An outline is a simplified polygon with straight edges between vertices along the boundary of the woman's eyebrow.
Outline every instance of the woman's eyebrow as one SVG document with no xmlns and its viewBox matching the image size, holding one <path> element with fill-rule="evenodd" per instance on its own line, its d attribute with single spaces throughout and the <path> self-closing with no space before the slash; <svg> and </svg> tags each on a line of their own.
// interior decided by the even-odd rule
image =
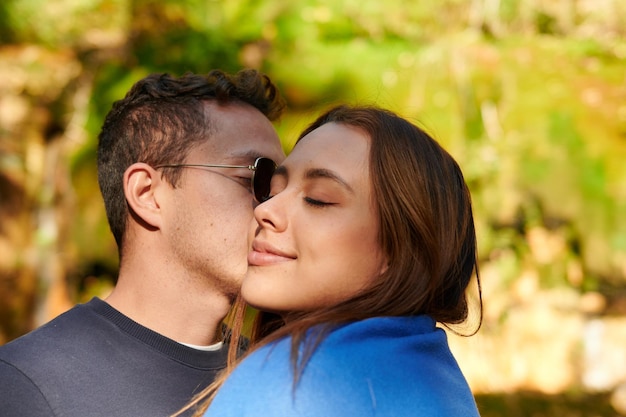
<svg viewBox="0 0 626 417">
<path fill-rule="evenodd" d="M 325 179 L 329 179 L 337 183 L 350 192 L 354 194 L 354 191 L 347 181 L 346 181 L 333 171 L 327 169 L 319 168 L 314 168 L 306 171 L 304 177 L 306 179 L 317 179 L 321 178 Z"/>
</svg>

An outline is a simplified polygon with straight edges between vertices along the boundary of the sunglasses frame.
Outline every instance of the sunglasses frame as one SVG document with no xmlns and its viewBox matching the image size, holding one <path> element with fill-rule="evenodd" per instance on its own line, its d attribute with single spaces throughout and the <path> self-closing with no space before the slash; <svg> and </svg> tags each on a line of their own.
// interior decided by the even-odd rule
<svg viewBox="0 0 626 417">
<path fill-rule="evenodd" d="M 203 168 L 246 168 L 252 171 L 251 184 L 251 190 L 255 200 L 259 203 L 261 203 L 267 200 L 269 195 L 269 187 L 271 179 L 277 166 L 275 162 L 272 159 L 264 157 L 257 157 L 255 160 L 253 165 L 237 165 L 215 164 L 188 164 L 184 163 L 178 164 L 164 164 L 156 166 L 155 169 L 164 168 L 184 168 L 188 167 Z M 261 187 L 260 183 L 256 181 L 259 168 L 261 163 L 267 163 L 264 161 L 268 161 L 271 163 L 272 169 L 266 182 L 264 182 L 264 189 L 258 188 Z"/>
</svg>

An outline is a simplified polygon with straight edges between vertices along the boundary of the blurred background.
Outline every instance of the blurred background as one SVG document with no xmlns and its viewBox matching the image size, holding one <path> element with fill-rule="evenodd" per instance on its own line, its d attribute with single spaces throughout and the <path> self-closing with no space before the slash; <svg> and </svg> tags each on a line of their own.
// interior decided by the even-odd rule
<svg viewBox="0 0 626 417">
<path fill-rule="evenodd" d="M 113 101 L 121 98 L 135 81 L 152 72 L 205 73 L 214 67 L 233 72 L 248 66 L 262 70 L 278 84 L 289 104 L 277 128 L 288 153 L 299 131 L 320 112 L 336 102 L 375 104 L 390 108 L 431 132 L 460 163 L 473 194 L 478 232 L 485 314 L 482 330 L 470 339 L 450 334 L 450 343 L 475 393 L 482 416 L 626 416 L 626 1 L 620 0 L 209 0 L 2 0 L 0 10 L 0 344 L 6 343 L 92 296 L 106 296 L 117 275 L 117 252 L 106 221 L 96 179 L 97 133 Z"/>
</svg>

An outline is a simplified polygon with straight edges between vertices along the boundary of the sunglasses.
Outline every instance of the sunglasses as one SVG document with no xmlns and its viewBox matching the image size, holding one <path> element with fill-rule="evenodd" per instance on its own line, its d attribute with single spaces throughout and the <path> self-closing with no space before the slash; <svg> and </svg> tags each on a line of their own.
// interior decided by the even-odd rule
<svg viewBox="0 0 626 417">
<path fill-rule="evenodd" d="M 255 160 L 254 165 L 232 165 L 210 164 L 165 164 L 154 167 L 157 169 L 162 168 L 176 168 L 195 167 L 218 168 L 246 168 L 252 171 L 251 186 L 254 197 L 257 202 L 261 203 L 267 200 L 269 196 L 271 179 L 277 166 L 273 160 L 264 157 L 260 157 Z"/>
</svg>

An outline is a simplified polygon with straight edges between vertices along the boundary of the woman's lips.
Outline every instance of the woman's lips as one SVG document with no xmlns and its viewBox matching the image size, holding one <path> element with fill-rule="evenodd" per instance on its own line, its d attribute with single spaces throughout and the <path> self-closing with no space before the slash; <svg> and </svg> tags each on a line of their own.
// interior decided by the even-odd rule
<svg viewBox="0 0 626 417">
<path fill-rule="evenodd" d="M 252 245 L 252 249 L 248 254 L 248 264 L 252 266 L 263 266 L 276 264 L 293 260 L 297 258 L 295 255 L 292 255 L 277 249 L 266 242 L 255 240 Z"/>
</svg>

